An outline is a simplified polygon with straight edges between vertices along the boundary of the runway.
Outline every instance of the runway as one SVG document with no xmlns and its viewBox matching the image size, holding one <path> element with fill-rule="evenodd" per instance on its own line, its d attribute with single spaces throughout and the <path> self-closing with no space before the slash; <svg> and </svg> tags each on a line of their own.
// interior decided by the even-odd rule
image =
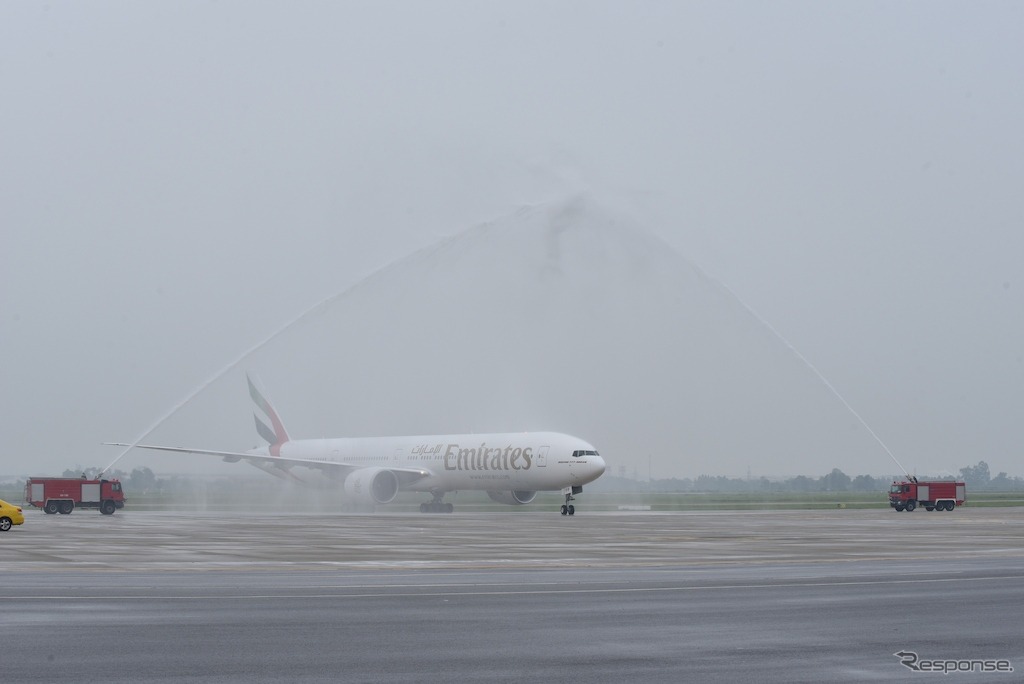
<svg viewBox="0 0 1024 684">
<path fill-rule="evenodd" d="M 911 671 L 893 653 L 914 652 L 923 660 L 1007 660 L 1016 672 L 956 673 L 956 681 L 1018 681 L 1024 661 L 1020 608 L 1024 603 L 1024 508 L 967 508 L 951 513 L 896 514 L 888 510 L 587 514 L 565 518 L 549 512 L 371 516 L 121 512 L 110 518 L 84 511 L 68 516 L 45 516 L 29 510 L 26 525 L 1 537 L 5 571 L 0 591 L 3 679 L 14 683 L 73 677 L 81 682 L 198 682 L 647 681 L 918 681 L 943 675 Z"/>
</svg>

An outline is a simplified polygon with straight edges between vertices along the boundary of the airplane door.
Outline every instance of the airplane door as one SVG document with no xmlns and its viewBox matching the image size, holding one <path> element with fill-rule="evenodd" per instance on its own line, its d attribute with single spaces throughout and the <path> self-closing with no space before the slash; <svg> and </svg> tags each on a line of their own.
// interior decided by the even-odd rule
<svg viewBox="0 0 1024 684">
<path fill-rule="evenodd" d="M 401 457 L 404 449 L 400 448 L 396 448 L 394 455 L 394 460 L 395 464 L 401 463 L 400 462 Z"/>
<path fill-rule="evenodd" d="M 539 467 L 545 467 L 548 453 L 549 449 L 549 446 L 541 446 L 538 451 L 536 459 L 536 465 Z"/>
</svg>

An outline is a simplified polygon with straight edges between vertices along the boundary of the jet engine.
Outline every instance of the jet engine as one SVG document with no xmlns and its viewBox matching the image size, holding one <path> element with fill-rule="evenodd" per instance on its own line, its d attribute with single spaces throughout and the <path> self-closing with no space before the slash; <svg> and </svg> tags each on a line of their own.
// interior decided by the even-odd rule
<svg viewBox="0 0 1024 684">
<path fill-rule="evenodd" d="M 493 500 L 497 502 L 509 505 L 521 505 L 530 503 L 536 498 L 537 491 L 513 490 L 511 491 L 488 491 L 488 496 Z"/>
<path fill-rule="evenodd" d="M 343 489 L 347 499 L 356 504 L 387 504 L 394 500 L 399 489 L 398 479 L 394 472 L 385 468 L 373 467 L 355 470 L 345 478 Z"/>
</svg>

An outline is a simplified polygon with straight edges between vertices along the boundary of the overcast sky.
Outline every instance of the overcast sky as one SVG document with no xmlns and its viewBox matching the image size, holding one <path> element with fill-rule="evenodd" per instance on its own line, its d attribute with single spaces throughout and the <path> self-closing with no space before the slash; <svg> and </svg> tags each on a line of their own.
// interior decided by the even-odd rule
<svg viewBox="0 0 1024 684">
<path fill-rule="evenodd" d="M 795 346 L 841 392 L 909 469 L 948 472 L 984 459 L 997 471 L 1023 476 L 1024 394 L 1024 5 L 1016 2 L 516 2 L 7 2 L 0 5 L 0 381 L 0 475 L 41 474 L 79 465 L 107 465 L 101 441 L 131 439 L 249 346 L 317 302 L 345 289 L 390 262 L 518 207 L 561 200 L 581 190 L 626 212 L 734 293 Z"/>
</svg>

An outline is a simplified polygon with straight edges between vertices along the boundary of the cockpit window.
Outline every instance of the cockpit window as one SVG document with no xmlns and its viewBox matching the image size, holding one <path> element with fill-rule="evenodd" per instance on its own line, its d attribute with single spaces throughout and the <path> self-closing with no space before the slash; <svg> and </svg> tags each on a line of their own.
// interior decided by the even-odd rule
<svg viewBox="0 0 1024 684">
<path fill-rule="evenodd" d="M 598 452 L 593 450 L 575 450 L 572 455 L 573 457 L 592 456 L 599 456 Z"/>
</svg>

